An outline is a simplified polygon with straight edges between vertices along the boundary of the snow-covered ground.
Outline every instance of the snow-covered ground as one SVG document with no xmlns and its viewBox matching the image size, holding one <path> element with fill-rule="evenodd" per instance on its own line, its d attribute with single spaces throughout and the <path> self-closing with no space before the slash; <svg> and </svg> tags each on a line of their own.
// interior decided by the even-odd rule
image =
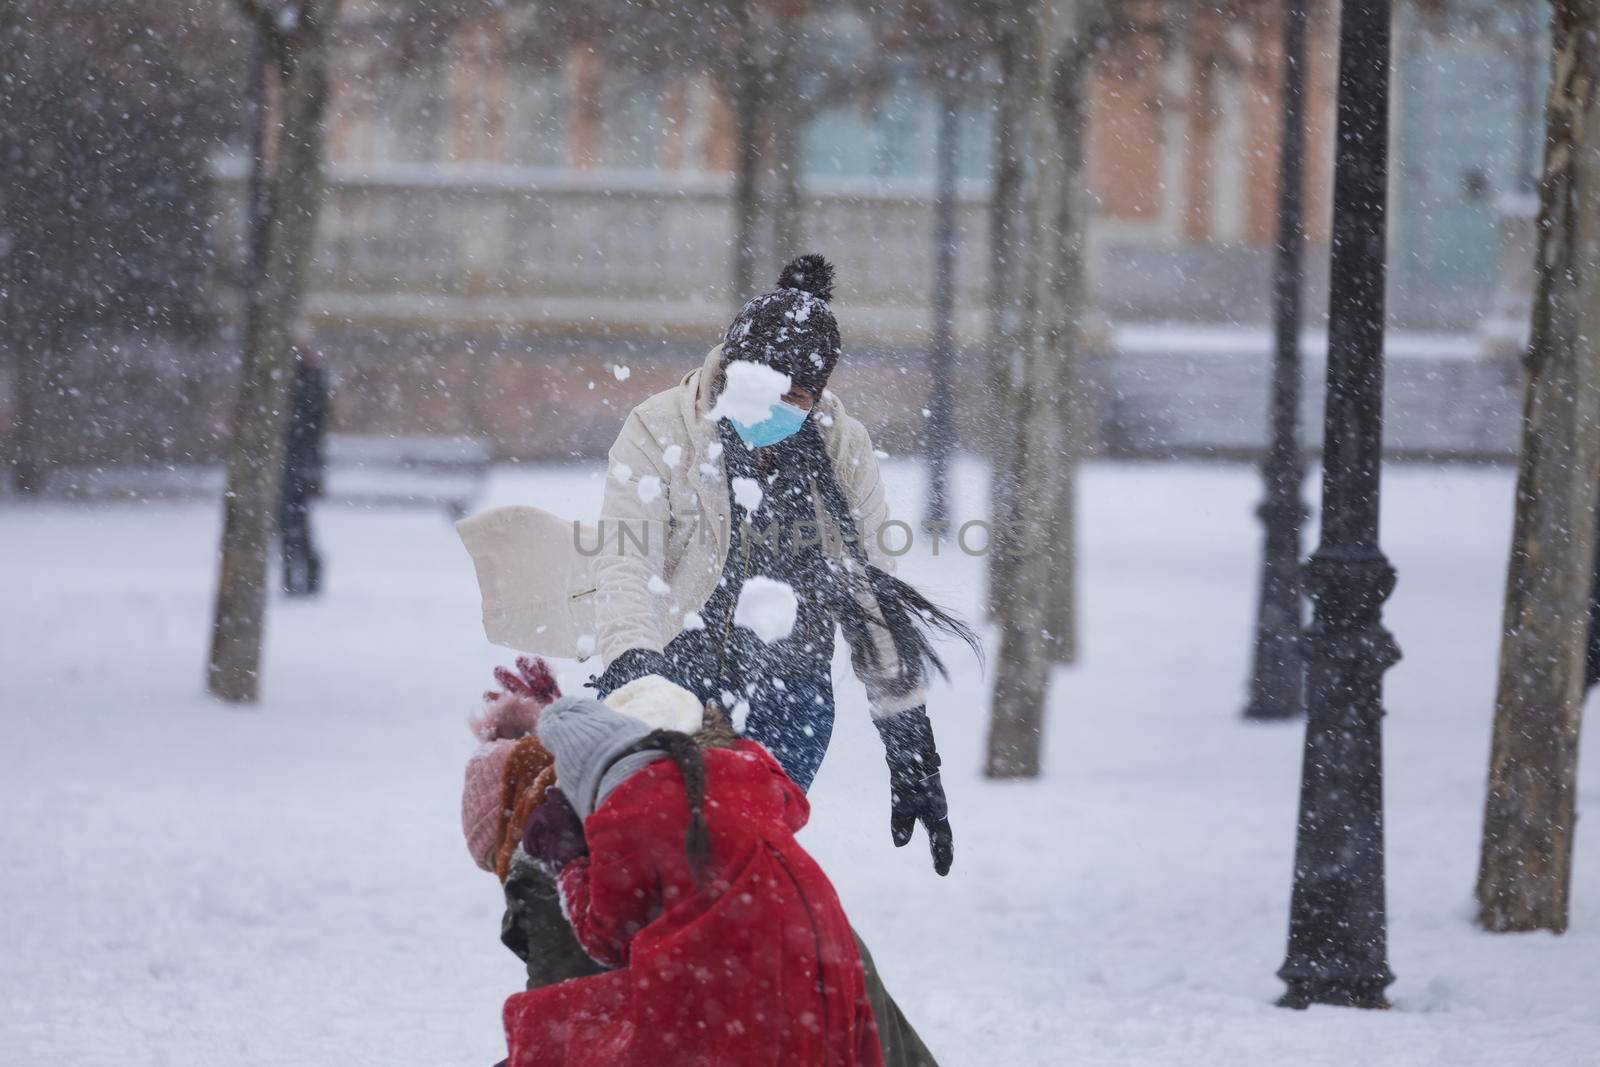
<svg viewBox="0 0 1600 1067">
<path fill-rule="evenodd" d="M 1257 478 L 1245 468 L 1095 465 L 1081 477 L 1083 658 L 1055 684 L 1042 781 L 999 785 L 980 777 L 986 683 L 955 648 L 956 680 L 933 699 L 957 841 L 952 876 L 934 876 L 922 837 L 898 852 L 889 843 L 885 771 L 860 692 L 840 662 L 840 721 L 803 840 L 830 872 L 898 997 L 945 1064 L 1580 1064 L 1600 1053 L 1600 828 L 1580 824 L 1572 931 L 1563 937 L 1483 935 L 1468 922 L 1488 739 L 1511 485 L 1506 471 L 1396 469 L 1386 479 L 1385 540 L 1401 578 L 1387 616 L 1407 656 L 1389 675 L 1386 735 L 1393 1012 L 1273 1008 L 1285 939 L 1301 728 L 1240 722 L 1255 578 Z M 458 827 L 460 771 L 472 744 L 464 719 L 503 653 L 482 640 L 472 568 L 442 515 L 326 509 L 319 517 L 331 587 L 317 604 L 273 603 L 263 704 L 248 710 L 214 705 L 200 695 L 217 512 L 205 505 L 42 506 L 0 511 L 0 1065 L 486 1065 L 500 1057 L 499 1003 L 520 984 L 518 962 L 498 944 L 499 888 L 469 862 Z M 498 472 L 490 497 L 587 515 L 605 476 L 598 467 Z M 970 615 L 978 602 L 979 566 L 948 547 L 934 560 L 923 545 L 906 558 L 907 575 Z M 1600 742 L 1590 729 L 1579 801 L 1600 802 Z M 912 466 L 892 466 L 909 517 L 920 480 Z M 979 471 L 963 467 L 963 516 L 978 515 Z M 561 676 L 573 688 L 589 671 L 569 663 Z"/>
</svg>

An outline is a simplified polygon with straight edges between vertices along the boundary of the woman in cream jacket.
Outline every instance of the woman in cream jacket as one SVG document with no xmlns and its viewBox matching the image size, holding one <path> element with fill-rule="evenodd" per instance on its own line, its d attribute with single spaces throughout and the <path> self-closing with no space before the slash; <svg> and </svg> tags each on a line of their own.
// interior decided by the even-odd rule
<svg viewBox="0 0 1600 1067">
<path fill-rule="evenodd" d="M 952 860 L 952 841 L 924 690 L 929 673 L 944 670 L 930 643 L 931 629 L 954 633 L 977 647 L 971 631 L 894 577 L 883 544 L 887 512 L 881 476 L 868 432 L 824 386 L 842 350 L 831 306 L 832 268 L 819 256 L 802 256 L 784 267 L 777 289 L 748 301 L 701 367 L 631 411 L 610 453 L 610 470 L 593 565 L 595 638 L 606 669 L 593 682 L 600 696 L 646 674 L 662 674 L 728 710 L 745 735 L 764 744 L 802 789 L 808 788 L 825 754 L 833 723 L 831 668 L 835 627 L 843 631 L 885 745 L 890 771 L 893 839 L 903 846 L 920 820 L 929 832 L 935 868 L 944 875 Z"/>
</svg>

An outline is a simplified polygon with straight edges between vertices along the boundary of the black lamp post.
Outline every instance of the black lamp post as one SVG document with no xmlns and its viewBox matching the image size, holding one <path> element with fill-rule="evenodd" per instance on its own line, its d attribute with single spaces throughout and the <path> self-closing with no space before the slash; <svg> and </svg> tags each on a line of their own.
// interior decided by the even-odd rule
<svg viewBox="0 0 1600 1067">
<path fill-rule="evenodd" d="M 1299 342 L 1303 257 L 1302 193 L 1304 130 L 1304 76 L 1307 14 L 1305 0 L 1286 0 L 1284 32 L 1283 122 L 1280 165 L 1277 245 L 1273 279 L 1274 335 L 1275 339 L 1270 416 L 1271 439 L 1263 464 L 1264 498 L 1257 511 L 1264 528 L 1264 534 L 1250 699 L 1244 714 L 1248 719 L 1279 720 L 1297 717 L 1304 709 L 1304 665 L 1299 646 L 1301 635 L 1300 528 L 1307 514 L 1300 496 L 1302 463 L 1298 439 L 1301 364 Z"/>
<path fill-rule="evenodd" d="M 938 95 L 940 111 L 937 138 L 934 243 L 935 256 L 932 301 L 932 332 L 929 367 L 931 381 L 927 433 L 928 491 L 924 528 L 932 534 L 943 534 L 949 529 L 948 471 L 955 440 L 950 380 L 954 370 L 954 263 L 956 247 L 956 175 L 959 97 L 953 84 L 947 81 L 941 85 Z"/>
<path fill-rule="evenodd" d="M 1384 873 L 1381 734 L 1383 673 L 1400 658 L 1397 645 L 1381 623 L 1382 605 L 1394 586 L 1395 573 L 1378 546 L 1386 263 L 1386 200 L 1391 0 L 1343 0 L 1341 21 L 1322 501 L 1321 543 L 1305 568 L 1305 578 L 1315 611 L 1302 647 L 1307 663 L 1307 721 L 1287 956 L 1278 974 L 1289 986 L 1280 1003 L 1294 1008 L 1316 1003 L 1370 1008 L 1387 1006 L 1384 989 L 1394 980 L 1387 961 Z"/>
</svg>

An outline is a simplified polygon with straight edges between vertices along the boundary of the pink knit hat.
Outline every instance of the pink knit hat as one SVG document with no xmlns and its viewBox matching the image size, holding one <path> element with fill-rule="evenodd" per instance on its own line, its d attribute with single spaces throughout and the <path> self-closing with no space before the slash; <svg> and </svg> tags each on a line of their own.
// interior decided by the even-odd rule
<svg viewBox="0 0 1600 1067">
<path fill-rule="evenodd" d="M 503 808 L 504 777 L 507 763 L 519 738 L 534 734 L 540 711 L 561 694 L 547 664 L 540 657 L 518 657 L 516 674 L 505 668 L 496 668 L 495 676 L 505 690 L 485 692 L 485 705 L 469 724 L 481 743 L 467 762 L 462 799 L 462 827 L 473 862 L 486 871 L 495 871 L 495 852 L 501 837 L 501 820 L 509 814 Z"/>
</svg>

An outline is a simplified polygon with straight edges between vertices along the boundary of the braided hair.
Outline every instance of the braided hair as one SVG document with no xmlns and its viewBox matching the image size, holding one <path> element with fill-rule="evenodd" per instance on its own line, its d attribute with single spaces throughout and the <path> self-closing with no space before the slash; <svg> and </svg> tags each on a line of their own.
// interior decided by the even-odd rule
<svg viewBox="0 0 1600 1067">
<path fill-rule="evenodd" d="M 704 817 L 705 777 L 703 750 L 730 748 L 740 739 L 717 704 L 708 704 L 705 709 L 702 728 L 693 735 L 667 729 L 656 729 L 627 748 L 618 757 L 645 751 L 660 751 L 670 759 L 678 770 L 684 783 L 690 815 L 685 842 L 685 851 L 696 886 L 703 885 L 710 858 L 710 841 Z"/>
<path fill-rule="evenodd" d="M 705 770 L 701 750 L 694 737 L 678 731 L 658 727 L 618 754 L 618 759 L 638 752 L 659 751 L 668 757 L 678 769 L 684 783 L 690 816 L 685 842 L 685 849 L 691 871 L 697 886 L 703 883 L 710 857 L 710 843 L 703 812 L 705 795 Z"/>
</svg>

